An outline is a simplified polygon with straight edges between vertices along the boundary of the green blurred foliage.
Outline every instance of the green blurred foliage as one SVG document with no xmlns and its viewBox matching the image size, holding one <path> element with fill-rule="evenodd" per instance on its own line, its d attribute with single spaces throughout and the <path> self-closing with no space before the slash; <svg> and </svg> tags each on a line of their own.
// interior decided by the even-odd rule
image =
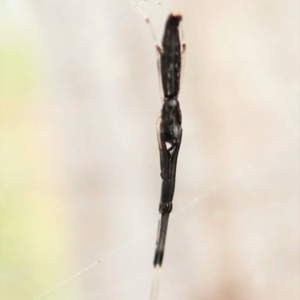
<svg viewBox="0 0 300 300">
<path fill-rule="evenodd" d="M 0 34 L 0 193 L 0 299 L 11 300 L 19 299 L 28 300 L 34 299 L 66 278 L 70 273 L 66 271 L 67 252 L 66 248 L 68 243 L 65 232 L 65 222 L 61 217 L 59 204 L 61 200 L 51 180 L 54 170 L 50 167 L 53 163 L 53 157 L 47 146 L 47 121 L 40 116 L 40 107 L 43 102 L 42 91 L 37 85 L 37 75 L 35 61 L 35 53 L 30 40 L 23 37 L 23 32 L 1 29 Z M 67 285 L 58 293 L 43 298 L 47 299 L 65 299 L 63 289 L 70 289 Z"/>
</svg>

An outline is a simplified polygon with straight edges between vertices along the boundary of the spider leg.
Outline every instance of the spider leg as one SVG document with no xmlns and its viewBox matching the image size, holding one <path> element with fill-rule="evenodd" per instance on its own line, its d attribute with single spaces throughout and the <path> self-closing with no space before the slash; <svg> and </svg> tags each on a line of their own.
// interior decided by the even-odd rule
<svg viewBox="0 0 300 300">
<path fill-rule="evenodd" d="M 170 149 L 167 149 L 163 131 L 161 127 L 161 117 L 159 117 L 157 123 L 157 133 L 160 155 L 161 168 L 162 184 L 161 191 L 160 208 L 159 206 L 160 215 L 156 242 L 156 246 L 153 264 L 154 264 L 154 267 L 159 266 L 159 268 L 162 264 L 164 253 L 169 216 L 169 215 L 172 210 L 172 202 L 174 193 L 176 172 L 177 159 L 181 142 L 182 130 L 180 132 L 178 142 L 176 145 L 172 145 L 174 151 L 171 154 Z"/>
<path fill-rule="evenodd" d="M 154 264 L 154 267 L 158 267 L 157 266 L 161 267 L 163 259 L 165 246 L 166 237 L 168 222 L 169 217 L 169 213 L 162 213 L 161 215 L 160 213 L 160 218 L 158 228 L 157 237 L 156 246 L 153 264 Z"/>
<path fill-rule="evenodd" d="M 179 135 L 178 141 L 176 145 L 175 144 L 174 149 L 171 156 L 170 163 L 169 173 L 170 179 L 170 184 L 169 189 L 170 193 L 169 196 L 172 202 L 175 188 L 176 174 L 177 160 L 180 147 L 181 143 L 182 134 L 182 130 L 181 128 Z"/>
<path fill-rule="evenodd" d="M 156 124 L 157 132 L 157 136 L 159 148 L 160 156 L 160 162 L 162 183 L 160 205 L 159 209 L 160 215 L 157 234 L 156 242 L 156 246 L 153 264 L 156 266 L 161 266 L 163 258 L 166 237 L 169 215 L 172 209 L 172 204 L 169 200 L 169 196 L 170 176 L 170 154 L 166 146 L 164 132 L 161 125 L 161 117 L 159 117 Z"/>
<path fill-rule="evenodd" d="M 157 137 L 159 149 L 160 159 L 161 178 L 164 180 L 167 176 L 167 174 L 169 167 L 169 153 L 166 147 L 165 139 L 164 138 L 164 134 L 162 130 L 161 124 L 162 120 L 161 117 L 158 117 L 156 124 Z"/>
<path fill-rule="evenodd" d="M 181 71 L 181 82 L 182 80 L 182 79 L 184 75 L 185 65 L 186 57 L 185 53 L 186 55 L 186 44 L 184 34 L 183 26 L 181 25 L 179 26 L 180 30 L 181 47 L 181 64 L 182 62 Z"/>
<path fill-rule="evenodd" d="M 138 6 L 139 4 L 143 2 L 144 1 L 140 1 L 140 2 L 136 4 L 132 1 L 134 0 L 130 0 L 133 5 L 139 12 L 142 16 L 145 21 L 148 25 L 154 42 L 156 53 L 157 63 L 158 75 L 159 79 L 160 93 L 162 101 L 164 100 L 164 97 L 162 89 L 161 76 L 161 55 L 163 51 L 163 50 L 159 43 L 157 39 L 152 25 L 149 17 L 145 15 L 144 14 Z M 160 4 L 160 2 L 156 3 L 159 4 Z"/>
<path fill-rule="evenodd" d="M 164 100 L 164 96 L 162 88 L 161 77 L 161 57 L 163 50 L 159 43 L 157 39 L 152 25 L 150 21 L 149 17 L 143 15 L 144 18 L 150 29 L 151 33 L 154 43 L 156 52 L 157 66 L 159 82 L 160 92 L 161 97 L 162 101 Z"/>
</svg>

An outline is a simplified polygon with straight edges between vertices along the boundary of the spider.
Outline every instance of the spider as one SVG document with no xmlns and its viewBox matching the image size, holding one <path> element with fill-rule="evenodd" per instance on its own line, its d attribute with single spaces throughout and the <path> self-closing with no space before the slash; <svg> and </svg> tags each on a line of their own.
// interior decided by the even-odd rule
<svg viewBox="0 0 300 300">
<path fill-rule="evenodd" d="M 156 246 L 153 264 L 155 268 L 162 266 L 166 237 L 169 215 L 172 210 L 172 202 L 175 188 L 176 170 L 177 160 L 181 142 L 182 134 L 182 126 L 181 128 L 182 119 L 180 105 L 178 98 L 180 87 L 181 64 L 183 55 L 186 49 L 186 45 L 180 41 L 180 35 L 179 26 L 183 16 L 178 12 L 172 12 L 167 19 L 161 47 L 156 43 L 158 70 L 162 85 L 163 95 L 163 103 L 160 116 L 157 121 L 157 135 L 160 157 L 160 165 L 162 182 L 161 191 L 161 195 L 159 207 L 160 216 L 157 235 Z M 146 18 L 147 24 L 151 22 Z"/>
</svg>

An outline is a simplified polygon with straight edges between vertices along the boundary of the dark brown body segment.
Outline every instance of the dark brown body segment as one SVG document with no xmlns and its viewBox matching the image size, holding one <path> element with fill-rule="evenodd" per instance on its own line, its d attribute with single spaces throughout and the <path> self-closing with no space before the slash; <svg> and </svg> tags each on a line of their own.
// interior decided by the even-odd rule
<svg viewBox="0 0 300 300">
<path fill-rule="evenodd" d="M 182 18 L 180 14 L 172 13 L 168 18 L 166 23 L 165 30 L 162 41 L 161 67 L 161 73 L 164 97 L 168 99 L 173 97 L 177 98 L 179 92 L 180 84 L 181 58 L 181 47 L 179 31 L 179 25 Z"/>
</svg>

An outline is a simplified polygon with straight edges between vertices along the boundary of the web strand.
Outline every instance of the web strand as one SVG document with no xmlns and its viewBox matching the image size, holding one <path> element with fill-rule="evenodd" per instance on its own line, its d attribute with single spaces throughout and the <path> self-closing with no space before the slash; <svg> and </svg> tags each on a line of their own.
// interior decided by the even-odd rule
<svg viewBox="0 0 300 300">
<path fill-rule="evenodd" d="M 75 274 L 62 282 L 59 284 L 50 289 L 39 296 L 33 299 L 33 300 L 37 300 L 42 298 L 47 295 L 56 290 L 70 281 L 81 275 L 83 273 L 87 271 L 97 265 L 101 263 L 101 260 L 98 260 L 93 263 Z"/>
</svg>

